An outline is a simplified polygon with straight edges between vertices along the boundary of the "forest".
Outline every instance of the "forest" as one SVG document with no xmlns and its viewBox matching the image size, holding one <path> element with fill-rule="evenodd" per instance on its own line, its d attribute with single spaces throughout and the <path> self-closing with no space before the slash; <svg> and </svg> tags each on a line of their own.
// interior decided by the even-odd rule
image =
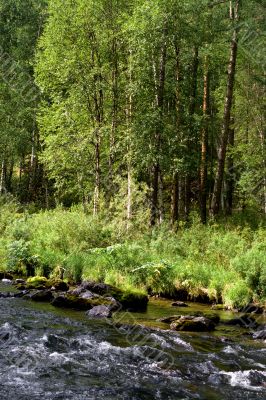
<svg viewBox="0 0 266 400">
<path fill-rule="evenodd" d="M 73 282 L 90 279 L 145 293 L 169 296 L 180 288 L 189 291 L 191 299 L 222 303 L 231 308 L 242 307 L 252 301 L 266 303 L 266 169 L 265 96 L 265 3 L 260 0 L 0 0 L 0 269 L 26 275 L 49 276 L 57 268 L 64 270 L 64 279 Z"/>
</svg>

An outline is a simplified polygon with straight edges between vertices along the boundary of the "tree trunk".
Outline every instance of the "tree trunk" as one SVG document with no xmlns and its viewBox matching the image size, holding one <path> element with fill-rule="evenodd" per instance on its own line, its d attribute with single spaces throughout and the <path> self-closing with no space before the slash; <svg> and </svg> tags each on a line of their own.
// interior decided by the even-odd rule
<svg viewBox="0 0 266 400">
<path fill-rule="evenodd" d="M 189 113 L 190 117 L 189 130 L 190 130 L 189 134 L 192 136 L 194 128 L 193 121 L 193 117 L 195 113 L 196 107 L 197 85 L 197 81 L 199 62 L 199 56 L 198 47 L 194 47 L 194 53 L 191 74 L 192 72 L 192 77 L 190 93 L 190 98 Z M 192 174 L 190 170 L 188 170 L 185 177 L 185 201 L 184 205 L 185 207 L 184 214 L 185 212 L 185 218 L 188 219 L 190 211 L 192 194 L 191 190 Z M 195 146 L 189 144 L 189 160 L 193 159 L 196 150 Z"/>
<path fill-rule="evenodd" d="M 167 49 L 167 45 L 164 37 L 161 49 L 158 80 L 156 74 L 156 66 L 154 65 L 155 74 L 154 78 L 155 82 L 156 94 L 156 107 L 158 111 L 159 115 L 159 126 L 156 127 L 155 138 L 155 145 L 157 161 L 154 164 L 152 170 L 153 175 L 152 182 L 151 212 L 151 221 L 150 219 L 151 227 L 155 225 L 158 219 L 158 200 L 159 178 L 160 170 L 159 157 L 161 150 L 161 137 L 162 123 L 162 119 L 164 100 L 165 73 L 166 63 Z"/>
<path fill-rule="evenodd" d="M 109 144 L 109 174 L 108 178 L 107 199 L 107 203 L 108 205 L 114 193 L 114 185 L 113 181 L 115 153 L 115 140 L 117 125 L 118 100 L 118 70 L 117 49 L 117 45 L 116 38 L 113 38 L 112 45 L 112 77 L 112 121 L 110 133 Z"/>
<path fill-rule="evenodd" d="M 228 215 L 232 215 L 233 205 L 234 184 L 235 180 L 234 173 L 234 164 L 232 155 L 227 156 L 227 166 L 226 189 L 226 193 L 225 204 L 226 214 Z M 230 127 L 229 131 L 228 142 L 230 148 L 234 148 L 234 144 L 235 134 L 234 127 Z M 232 125 L 234 121 L 232 118 Z"/>
<path fill-rule="evenodd" d="M 235 25 L 233 32 L 231 43 L 231 48 L 228 69 L 227 86 L 224 110 L 223 123 L 221 135 L 220 143 L 218 151 L 218 163 L 214 186 L 210 213 L 214 217 L 219 213 L 221 200 L 221 194 L 223 182 L 227 147 L 230 128 L 231 112 L 233 100 L 234 85 L 235 77 L 237 55 L 238 45 L 238 32 L 239 28 Z M 239 20 L 239 16 L 240 0 L 236 0 L 236 4 L 234 10 L 231 5 L 231 18 L 234 23 Z"/>
<path fill-rule="evenodd" d="M 207 220 L 207 156 L 208 138 L 209 116 L 209 97 L 210 75 L 208 67 L 209 60 L 207 56 L 205 62 L 204 84 L 203 107 L 203 125 L 201 135 L 201 154 L 200 177 L 200 200 L 201 220 L 204 225 Z"/>
<path fill-rule="evenodd" d="M 10 162 L 9 167 L 8 165 L 8 170 L 6 174 L 6 187 L 7 191 L 11 193 L 12 191 L 12 180 L 14 169 L 14 161 L 13 158 Z"/>
<path fill-rule="evenodd" d="M 94 216 L 98 214 L 99 210 L 99 206 L 100 188 L 100 141 L 99 128 L 96 129 L 95 140 L 96 140 L 95 147 L 95 180 L 94 199 L 94 203 L 93 212 Z"/>
<path fill-rule="evenodd" d="M 176 81 L 175 100 L 176 124 L 176 138 L 178 142 L 182 139 L 181 125 L 182 125 L 181 117 L 182 113 L 181 108 L 181 95 L 180 90 L 181 92 L 180 85 L 181 80 L 180 61 L 180 48 L 178 44 L 175 45 L 176 64 L 176 68 L 175 77 Z M 178 221 L 179 215 L 179 178 L 176 166 L 175 164 L 174 167 L 172 182 L 171 207 L 171 221 L 172 227 Z"/>
<path fill-rule="evenodd" d="M 172 226 L 178 221 L 179 215 L 178 209 L 179 199 L 179 183 L 178 174 L 176 173 L 174 173 L 173 178 L 172 190 L 171 203 L 171 222 Z"/>
<path fill-rule="evenodd" d="M 3 195 L 4 194 L 6 190 L 5 183 L 5 161 L 3 158 L 1 166 L 0 184 L 0 195 Z"/>
<path fill-rule="evenodd" d="M 266 166 L 265 147 L 265 134 L 263 130 L 261 129 L 259 132 L 261 147 L 262 155 L 263 173 L 262 183 L 263 185 L 263 211 L 266 215 Z"/>
</svg>

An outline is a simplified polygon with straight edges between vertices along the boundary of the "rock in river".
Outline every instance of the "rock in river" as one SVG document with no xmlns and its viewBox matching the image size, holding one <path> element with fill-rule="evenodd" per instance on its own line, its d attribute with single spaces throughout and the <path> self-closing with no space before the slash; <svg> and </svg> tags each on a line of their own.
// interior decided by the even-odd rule
<svg viewBox="0 0 266 400">
<path fill-rule="evenodd" d="M 111 318 L 112 316 L 112 312 L 109 307 L 103 305 L 99 305 L 94 307 L 90 310 L 85 313 L 90 317 L 99 318 Z"/>
<path fill-rule="evenodd" d="M 171 304 L 173 305 L 171 306 L 176 307 L 188 307 L 188 304 L 184 303 L 186 302 L 178 301 L 177 301 Z"/>
<path fill-rule="evenodd" d="M 175 321 L 171 323 L 170 328 L 173 330 L 180 331 L 201 332 L 211 331 L 215 329 L 215 323 L 211 320 L 205 317 L 183 316 L 180 317 L 180 318 Z"/>
</svg>

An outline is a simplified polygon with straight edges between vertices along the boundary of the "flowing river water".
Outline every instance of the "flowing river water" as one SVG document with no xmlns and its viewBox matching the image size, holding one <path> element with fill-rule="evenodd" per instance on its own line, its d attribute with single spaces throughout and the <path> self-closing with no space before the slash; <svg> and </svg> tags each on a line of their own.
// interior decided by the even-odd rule
<svg viewBox="0 0 266 400">
<path fill-rule="evenodd" d="M 160 317 L 181 313 L 171 307 L 171 302 L 164 300 L 151 300 L 146 313 L 139 314 L 117 313 L 112 321 L 90 319 L 82 312 L 57 309 L 49 304 L 31 302 L 26 300 L 10 298 L 6 299 L 0 298 L 0 400 L 93 400 L 103 399 L 107 400 L 190 399 L 227 400 L 266 399 L 265 370 L 266 349 L 264 341 L 254 341 L 249 334 L 248 329 L 243 330 L 221 324 L 214 333 L 183 333 L 170 331 L 168 326 L 155 321 Z M 188 314 L 193 310 L 208 312 L 209 307 L 190 303 L 190 307 L 181 311 Z M 219 314 L 223 320 L 232 317 L 231 313 L 223 312 Z M 0 284 L 0 291 L 5 290 Z"/>
</svg>

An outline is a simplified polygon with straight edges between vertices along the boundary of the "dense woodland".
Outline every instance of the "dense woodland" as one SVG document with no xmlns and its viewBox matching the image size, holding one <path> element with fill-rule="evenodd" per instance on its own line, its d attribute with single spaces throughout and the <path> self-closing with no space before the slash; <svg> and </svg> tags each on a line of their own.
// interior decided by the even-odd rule
<svg viewBox="0 0 266 400">
<path fill-rule="evenodd" d="M 158 259 L 176 260 L 175 231 L 180 232 L 179 281 L 197 282 L 196 286 L 207 287 L 219 297 L 228 282 L 239 281 L 239 293 L 227 300 L 230 305 L 238 302 L 231 298 L 240 298 L 243 304 L 250 296 L 250 291 L 258 297 L 265 297 L 265 244 L 262 233 L 215 233 L 221 217 L 241 218 L 252 214 L 257 226 L 262 223 L 266 209 L 265 63 L 265 24 L 263 0 L 58 0 L 0 0 L 0 182 L 2 235 L 5 229 L 11 248 L 2 257 L 25 261 L 34 254 L 51 266 L 63 264 L 79 277 L 86 265 L 100 265 L 94 277 L 104 279 L 107 271 L 117 285 L 119 278 L 113 278 L 115 263 L 124 277 L 134 271 L 135 287 L 145 282 L 160 293 L 173 279 L 169 265 Z M 137 245 L 135 250 L 123 250 L 123 262 L 116 259 L 110 263 L 105 256 L 99 261 L 86 261 L 86 251 L 93 247 L 101 248 L 121 242 L 133 232 L 136 236 L 159 231 L 156 246 Z M 28 213 L 37 212 L 30 220 L 24 219 L 24 227 L 6 229 L 22 209 Z M 232 268 L 231 258 L 240 257 L 244 248 L 249 248 L 257 254 L 257 266 L 250 266 L 256 257 L 249 254 L 246 261 L 237 260 Z M 210 281 L 208 269 L 220 264 L 231 271 Z M 167 275 L 167 279 L 155 289 L 158 269 Z M 196 223 L 191 229 L 195 242 L 186 238 L 185 225 Z M 47 240 L 49 229 L 56 231 L 59 224 L 62 229 L 56 238 Z M 187 261 L 190 253 L 198 256 L 195 269 Z M 136 269 L 149 264 L 150 278 L 142 276 L 147 269 Z M 251 284 L 242 264 L 252 270 Z M 163 248 L 163 237 L 169 240 L 171 250 Z M 226 253 L 232 244 L 231 255 Z M 236 222 L 230 222 L 233 231 Z M 219 229 L 226 229 L 222 222 Z M 49 216 L 49 223 L 43 221 Z"/>
</svg>

